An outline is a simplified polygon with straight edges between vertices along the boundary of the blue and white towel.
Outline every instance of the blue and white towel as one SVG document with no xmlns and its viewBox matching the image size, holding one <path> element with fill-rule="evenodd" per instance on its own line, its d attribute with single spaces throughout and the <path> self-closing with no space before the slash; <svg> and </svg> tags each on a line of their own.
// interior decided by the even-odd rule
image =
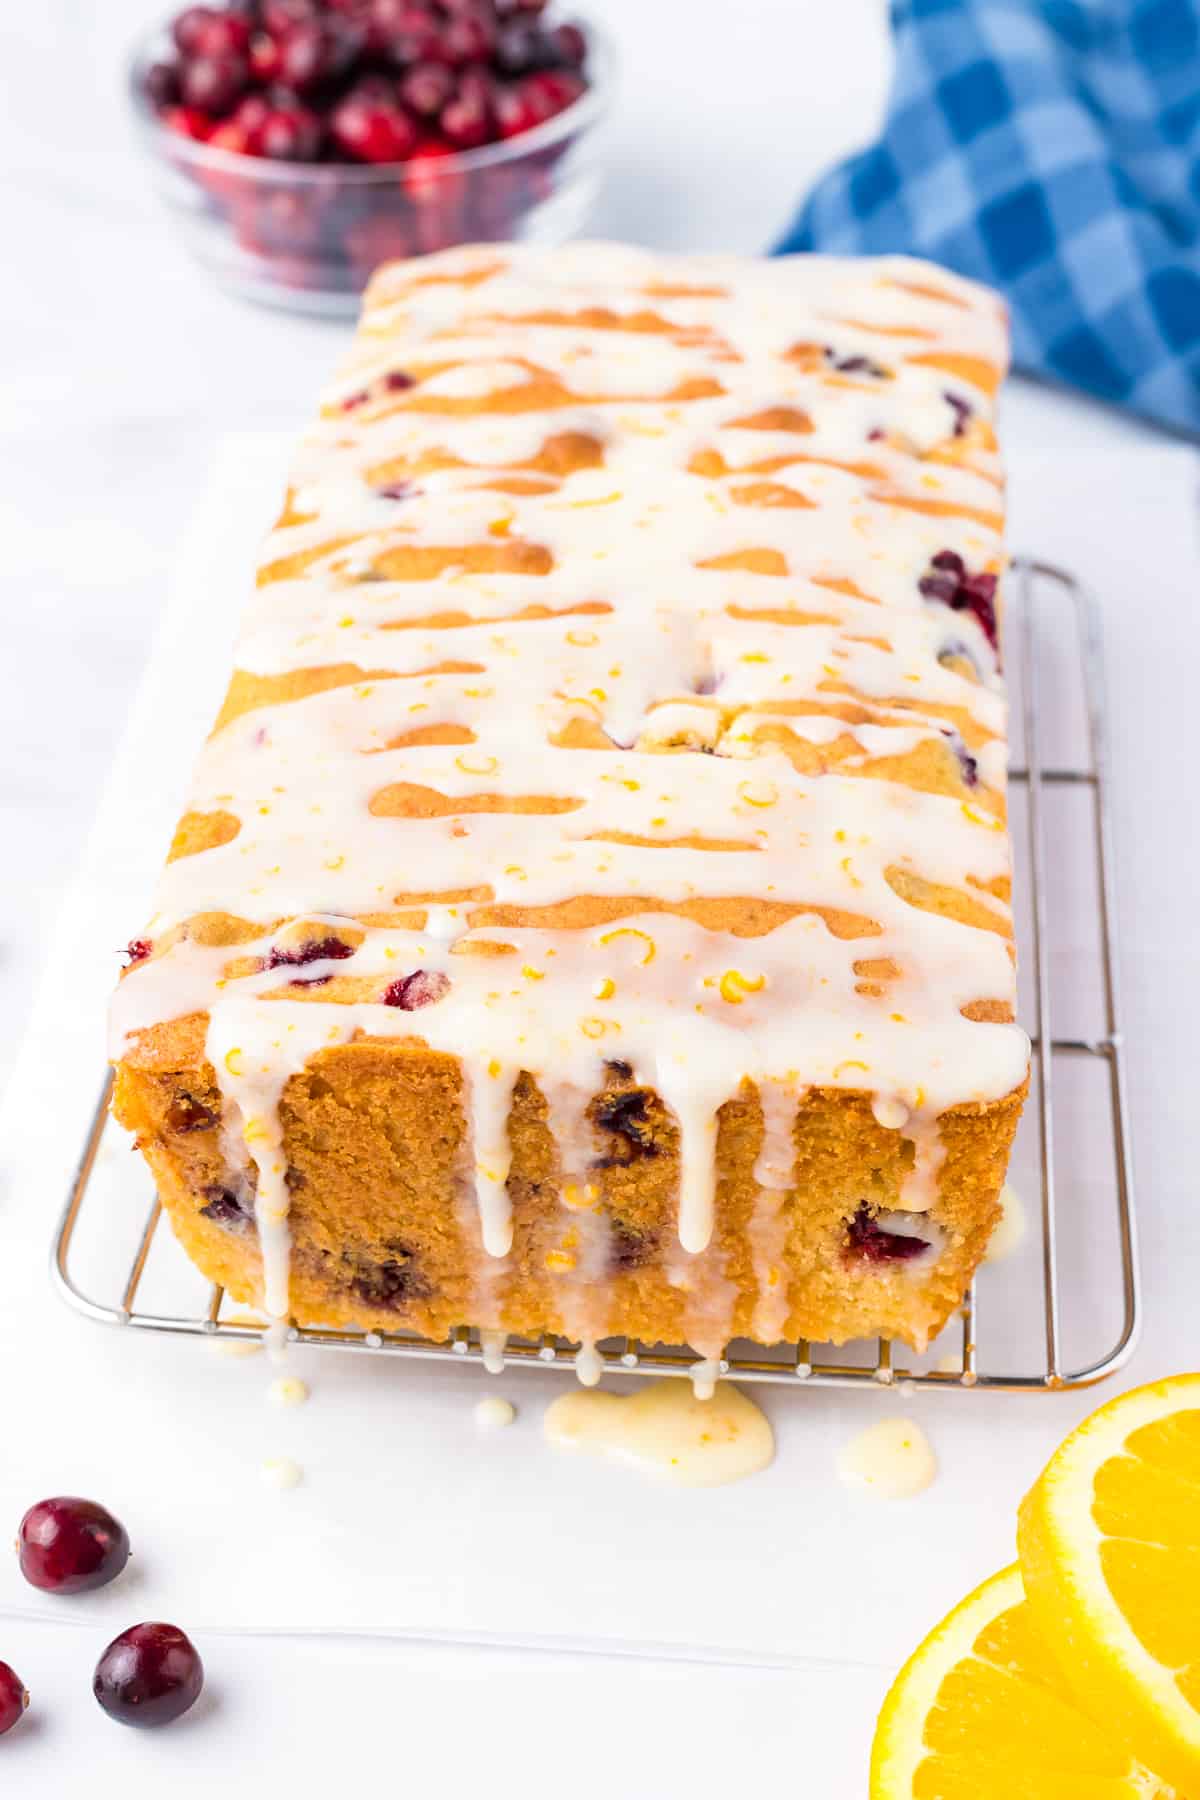
<svg viewBox="0 0 1200 1800">
<path fill-rule="evenodd" d="M 929 257 L 999 289 L 1011 304 L 1016 364 L 1192 434 L 1200 434 L 1200 0 L 895 0 L 892 9 L 897 68 L 880 141 L 823 178 L 778 249 L 848 253 L 907 252 Z"/>
</svg>

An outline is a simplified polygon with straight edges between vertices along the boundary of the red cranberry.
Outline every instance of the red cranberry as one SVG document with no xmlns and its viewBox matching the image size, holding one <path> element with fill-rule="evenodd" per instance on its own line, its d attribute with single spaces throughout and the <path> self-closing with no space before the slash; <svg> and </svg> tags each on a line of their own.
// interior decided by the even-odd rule
<svg viewBox="0 0 1200 1800">
<path fill-rule="evenodd" d="M 130 1628 L 113 1640 L 97 1662 L 92 1689 L 104 1712 L 119 1723 L 142 1728 L 161 1726 L 177 1719 L 191 1707 L 202 1690 L 204 1674 L 201 1658 L 188 1637 L 176 1627 L 162 1623 L 143 1623 Z"/>
<path fill-rule="evenodd" d="M 544 40 L 537 26 L 523 20 L 517 20 L 504 27 L 497 39 L 494 58 L 496 66 L 505 74 L 516 76 L 525 74 L 544 65 Z"/>
<path fill-rule="evenodd" d="M 456 148 L 467 149 L 478 147 L 487 141 L 490 135 L 488 111 L 476 98 L 458 96 L 443 109 L 439 119 L 440 128 L 445 136 Z"/>
<path fill-rule="evenodd" d="M 404 160 L 417 145 L 417 130 L 399 105 L 387 104 L 352 93 L 335 110 L 329 123 L 336 144 L 355 160 L 374 164 L 386 164 Z"/>
<path fill-rule="evenodd" d="M 347 71 L 361 47 L 361 40 L 345 21 L 331 22 L 305 21 L 292 26 L 281 38 L 279 79 L 299 93 L 305 93 L 324 82 L 335 80 Z"/>
<path fill-rule="evenodd" d="M 216 114 L 225 114 L 232 108 L 245 89 L 249 76 L 249 65 L 242 55 L 230 55 L 219 57 L 200 55 L 189 60 L 183 68 L 181 85 L 184 104 Z"/>
<path fill-rule="evenodd" d="M 29 1695 L 23 1684 L 9 1664 L 0 1661 L 0 1735 L 4 1735 L 20 1720 L 29 1704 Z"/>
<path fill-rule="evenodd" d="M 383 1003 L 403 1010 L 415 1010 L 438 1001 L 449 991 L 450 983 L 448 978 L 439 971 L 418 970 L 390 984 L 383 994 Z"/>
<path fill-rule="evenodd" d="M 407 107 L 420 116 L 428 118 L 435 117 L 450 100 L 455 91 L 454 77 L 446 65 L 433 62 L 421 62 L 414 65 L 402 78 L 399 87 L 400 94 Z"/>
<path fill-rule="evenodd" d="M 516 130 L 526 130 L 544 122 L 566 109 L 585 91 L 586 85 L 580 77 L 563 71 L 546 70 L 526 77 L 518 86 L 517 93 L 520 103 L 520 114 L 527 122 L 517 126 Z M 500 118 L 502 135 L 515 135 L 513 129 L 506 130 L 498 104 L 497 111 Z"/>
<path fill-rule="evenodd" d="M 17 1546 L 21 1571 L 30 1584 L 49 1593 L 74 1594 L 104 1586 L 122 1572 L 130 1553 L 129 1538 L 122 1525 L 103 1507 L 80 1497 L 62 1496 L 43 1500 L 29 1509 L 20 1523 Z"/>
<path fill-rule="evenodd" d="M 317 116 L 306 108 L 297 106 L 287 110 L 277 109 L 269 112 L 258 134 L 259 151 L 262 156 L 274 160 L 293 162 L 312 162 L 319 153 L 322 135 L 321 123 Z"/>
<path fill-rule="evenodd" d="M 185 56 L 200 52 L 202 34 L 221 17 L 212 6 L 195 4 L 184 9 L 173 22 L 171 29 L 176 46 Z"/>
<path fill-rule="evenodd" d="M 558 26 L 550 32 L 549 40 L 562 63 L 579 69 L 585 63 L 587 55 L 587 42 L 584 32 L 576 25 L 568 23 Z"/>
<path fill-rule="evenodd" d="M 279 78 L 281 64 L 281 52 L 279 40 L 267 33 L 263 32 L 254 35 L 249 48 L 249 59 L 252 72 L 256 80 L 263 84 L 269 84 Z"/>
<path fill-rule="evenodd" d="M 294 24 L 319 18 L 321 13 L 320 0 L 264 0 L 262 8 L 262 21 L 266 30 L 274 36 L 281 36 Z"/>
<path fill-rule="evenodd" d="M 420 138 L 407 164 L 405 174 L 405 190 L 414 201 L 421 205 L 446 198 L 453 184 L 453 180 L 442 166 L 444 161 L 455 154 L 454 147 L 441 137 L 429 134 Z"/>
<path fill-rule="evenodd" d="M 846 1246 L 847 1254 L 870 1263 L 884 1263 L 911 1260 L 927 1251 L 931 1246 L 921 1237 L 889 1232 L 879 1226 L 872 1217 L 864 1202 L 849 1223 Z"/>
<path fill-rule="evenodd" d="M 387 54 L 394 62 L 406 67 L 425 57 L 440 58 L 440 35 L 437 22 L 430 8 L 410 0 L 372 0 L 367 22 L 369 48 Z"/>
<path fill-rule="evenodd" d="M 233 120 L 246 134 L 252 150 L 257 152 L 261 132 L 271 114 L 272 109 L 264 95 L 252 93 L 246 95 L 239 104 L 233 116 Z"/>
<path fill-rule="evenodd" d="M 206 113 L 194 108 L 182 106 L 167 107 L 160 115 L 161 122 L 167 128 L 179 135 L 201 142 L 206 141 L 212 128 L 212 121 Z"/>
<path fill-rule="evenodd" d="M 152 941 L 147 939 L 138 939 L 130 941 L 126 948 L 126 953 L 128 960 L 126 967 L 130 967 L 148 958 L 153 948 Z"/>
<path fill-rule="evenodd" d="M 543 121 L 543 115 L 532 106 L 524 91 L 524 84 L 502 87 L 498 90 L 495 105 L 496 120 L 500 136 L 505 139 L 517 136 L 532 129 Z"/>
<path fill-rule="evenodd" d="M 177 65 L 166 61 L 153 64 L 148 70 L 144 79 L 144 91 L 151 104 L 160 109 L 178 102 L 180 95 L 180 77 Z"/>
<path fill-rule="evenodd" d="M 233 120 L 226 120 L 213 130 L 208 140 L 210 146 L 235 154 L 245 155 L 251 153 L 251 141 L 248 133 Z"/>
<path fill-rule="evenodd" d="M 241 54 L 246 51 L 251 33 L 250 22 L 243 16 L 228 12 L 222 12 L 197 22 L 190 30 L 187 54 L 219 57 Z"/>
<path fill-rule="evenodd" d="M 443 55 L 454 67 L 461 67 L 476 61 L 485 60 L 491 56 L 496 44 L 496 34 L 491 22 L 481 15 L 465 14 L 450 20 L 442 34 Z"/>
</svg>

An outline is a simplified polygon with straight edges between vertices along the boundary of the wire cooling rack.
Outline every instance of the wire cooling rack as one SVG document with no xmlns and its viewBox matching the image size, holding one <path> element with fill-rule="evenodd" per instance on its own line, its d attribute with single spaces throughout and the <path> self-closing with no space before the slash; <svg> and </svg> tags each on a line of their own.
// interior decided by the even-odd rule
<svg viewBox="0 0 1200 1800">
<path fill-rule="evenodd" d="M 835 1348 L 802 1342 L 770 1347 L 734 1340 L 719 1363 L 703 1370 L 751 1381 L 843 1387 L 910 1382 L 929 1386 L 1049 1391 L 1091 1385 L 1120 1368 L 1135 1347 L 1140 1307 L 1135 1213 L 1119 1010 L 1104 680 L 1097 609 L 1078 583 L 1058 569 L 1027 559 L 1014 565 L 1005 619 L 1012 700 L 1012 823 L 1018 869 L 1015 904 L 1022 955 L 1022 1010 L 1034 1033 L 1031 1090 L 1013 1161 L 1033 1226 L 1022 1253 L 1002 1269 L 981 1271 L 955 1319 L 924 1358 L 882 1339 Z M 174 1257 L 177 1297 L 185 1259 L 163 1222 L 157 1198 L 136 1230 L 130 1256 L 97 1280 L 80 1272 L 79 1237 L 108 1133 L 124 1141 L 107 1116 L 112 1078 L 104 1085 L 55 1236 L 51 1264 L 55 1286 L 72 1307 L 94 1320 L 142 1330 L 254 1341 L 267 1331 L 187 1266 L 192 1302 L 154 1309 L 139 1303 L 152 1257 Z M 475 1360 L 496 1368 L 497 1348 L 464 1326 L 437 1343 L 408 1334 L 307 1326 L 288 1328 L 290 1342 L 420 1359 Z M 690 1375 L 700 1359 L 690 1349 L 612 1338 L 597 1347 L 606 1374 Z M 548 1336 L 508 1339 L 503 1354 L 508 1365 L 574 1367 L 579 1345 Z M 96 1197 L 86 1222 L 106 1229 Z"/>
</svg>

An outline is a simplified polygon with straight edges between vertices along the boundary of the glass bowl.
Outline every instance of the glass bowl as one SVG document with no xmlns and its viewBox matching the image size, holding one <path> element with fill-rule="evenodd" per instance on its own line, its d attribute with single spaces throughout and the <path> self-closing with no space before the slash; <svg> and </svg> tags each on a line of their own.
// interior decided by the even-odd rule
<svg viewBox="0 0 1200 1800">
<path fill-rule="evenodd" d="M 473 150 L 385 165 L 300 164 L 269 161 L 191 140 L 162 125 L 144 91 L 146 70 L 170 51 L 168 33 L 160 28 L 135 47 L 129 74 L 133 110 L 161 193 L 195 259 L 224 286 L 249 299 L 321 316 L 355 316 L 369 276 L 380 263 L 472 242 L 560 243 L 579 232 L 597 190 L 601 169 L 596 128 L 606 110 L 613 86 L 613 54 L 610 39 L 587 18 L 579 18 L 589 44 L 586 92 L 567 109 L 527 133 Z"/>
</svg>

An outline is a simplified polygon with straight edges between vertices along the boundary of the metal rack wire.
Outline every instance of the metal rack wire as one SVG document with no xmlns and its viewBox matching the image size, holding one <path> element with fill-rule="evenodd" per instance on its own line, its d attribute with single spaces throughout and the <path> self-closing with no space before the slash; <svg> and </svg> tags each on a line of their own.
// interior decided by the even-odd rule
<svg viewBox="0 0 1200 1800">
<path fill-rule="evenodd" d="M 1024 829 L 1016 832 L 1018 860 L 1023 862 L 1029 902 L 1025 964 L 1030 979 L 1029 1016 L 1033 1030 L 1033 1077 L 1024 1130 L 1033 1132 L 1040 1175 L 1041 1296 L 1044 1342 L 1033 1371 L 993 1367 L 977 1281 L 952 1325 L 938 1341 L 938 1366 L 927 1366 L 887 1340 L 838 1348 L 801 1342 L 767 1348 L 738 1340 L 728 1346 L 718 1371 L 744 1381 L 847 1387 L 908 1382 L 928 1386 L 1044 1392 L 1086 1386 L 1116 1371 L 1137 1343 L 1140 1304 L 1135 1210 L 1119 1007 L 1105 693 L 1098 617 L 1094 604 L 1069 574 L 1033 560 L 1016 564 L 1006 617 L 1006 642 L 1016 653 L 1015 741 L 1020 750 L 1009 777 L 1015 793 L 1025 792 Z M 1056 1094 L 1064 1064 L 1086 1058 L 1102 1068 L 1110 1138 L 1116 1267 L 1105 1268 L 1105 1284 L 1117 1294 L 1119 1312 L 1110 1346 L 1073 1367 L 1064 1355 L 1059 1183 L 1056 1176 Z M 155 1312 L 139 1308 L 138 1296 L 163 1213 L 154 1200 L 119 1291 L 98 1299 L 84 1290 L 71 1258 L 108 1121 L 111 1078 L 104 1085 L 57 1228 L 50 1262 L 55 1286 L 69 1305 L 93 1320 L 136 1329 L 234 1339 L 259 1339 L 267 1327 L 228 1310 L 224 1290 L 213 1286 L 187 1311 Z M 1050 854 L 1046 819 L 1048 795 L 1063 788 L 1083 790 L 1087 797 L 1098 917 L 1097 950 L 1086 973 L 1098 996 L 1102 1027 L 1093 1036 L 1055 1036 L 1051 964 Z M 1084 755 L 1059 765 L 1043 756 L 1046 719 L 1041 643 L 1042 625 L 1056 610 L 1067 617 L 1083 705 Z M 494 1361 L 475 1331 L 462 1326 L 438 1343 L 408 1335 L 306 1325 L 288 1328 L 290 1342 L 417 1359 Z M 687 1376 L 699 1360 L 691 1349 L 613 1338 L 597 1347 L 605 1373 Z M 510 1366 L 573 1367 L 579 1346 L 560 1338 L 508 1339 L 503 1356 Z"/>
</svg>

